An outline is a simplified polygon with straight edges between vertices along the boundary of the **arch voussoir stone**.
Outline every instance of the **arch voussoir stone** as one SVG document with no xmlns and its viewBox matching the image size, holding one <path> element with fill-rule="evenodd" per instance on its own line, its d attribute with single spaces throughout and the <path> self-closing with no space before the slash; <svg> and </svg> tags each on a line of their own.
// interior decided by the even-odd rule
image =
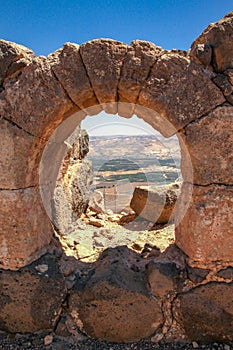
<svg viewBox="0 0 233 350">
<path fill-rule="evenodd" d="M 101 106 L 98 107 L 99 103 L 96 97 L 91 85 L 84 65 L 80 53 L 80 49 L 79 45 L 71 43 L 66 43 L 63 48 L 49 55 L 48 59 L 53 71 L 60 82 L 71 99 L 80 109 L 84 110 L 87 108 L 90 115 L 91 108 L 89 107 L 96 106 L 92 114 L 98 114 L 101 110 Z"/>
<path fill-rule="evenodd" d="M 127 53 L 128 46 L 123 43 L 108 39 L 102 39 L 98 40 L 93 40 L 81 45 L 80 50 L 81 56 L 83 61 L 96 96 L 99 102 L 107 113 L 111 113 L 113 114 L 117 113 L 117 106 L 115 102 L 118 102 L 118 86 L 120 78 L 123 61 Z"/>
<path fill-rule="evenodd" d="M 53 74 L 50 66 L 45 57 L 37 57 L 28 66 L 24 68 L 17 80 L 10 77 L 3 82 L 4 91 L 0 95 L 0 115 L 12 121 L 28 132 L 36 136 L 46 139 L 54 129 L 64 118 L 65 113 L 72 110 L 74 112 L 75 107 L 73 103 L 67 95 L 62 87 Z M 75 110 L 79 110 L 77 106 Z"/>
<path fill-rule="evenodd" d="M 191 61 L 186 54 L 171 51 L 161 56 L 153 67 L 149 76 L 139 96 L 138 104 L 155 110 L 163 117 L 169 120 L 176 130 L 181 129 L 192 121 L 199 118 L 209 112 L 217 106 L 225 101 L 223 94 L 219 90 L 211 81 L 207 73 L 204 72 L 201 67 Z"/>
<path fill-rule="evenodd" d="M 136 40 L 129 45 L 122 67 L 121 75 L 118 87 L 119 102 L 127 102 L 132 103 L 132 108 L 126 109 L 129 104 L 118 104 L 118 114 L 124 117 L 130 117 L 133 115 L 135 106 L 133 104 L 136 104 L 140 93 L 153 65 L 164 50 L 160 47 L 152 43 L 144 41 Z"/>
</svg>

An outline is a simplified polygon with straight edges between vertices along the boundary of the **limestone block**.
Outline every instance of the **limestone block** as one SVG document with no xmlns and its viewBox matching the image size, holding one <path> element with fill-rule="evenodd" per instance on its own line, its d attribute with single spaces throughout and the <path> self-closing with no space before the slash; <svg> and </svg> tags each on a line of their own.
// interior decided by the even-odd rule
<svg viewBox="0 0 233 350">
<path fill-rule="evenodd" d="M 221 72 L 225 71 L 226 69 L 233 68 L 233 47 L 232 43 L 233 39 L 233 12 L 231 12 L 222 19 L 215 23 L 210 24 L 198 38 L 194 42 L 191 47 L 191 51 L 190 52 L 191 56 L 196 56 L 196 49 L 198 45 L 203 44 L 207 44 L 212 47 L 213 55 L 213 65 L 216 71 Z"/>
<path fill-rule="evenodd" d="M 117 113 L 117 98 L 117 89 L 122 67 L 123 61 L 127 52 L 127 45 L 110 39 L 101 39 L 90 41 L 80 46 L 80 52 L 89 77 L 96 96 L 98 100 L 102 105 L 105 111 L 113 114 Z"/>
<path fill-rule="evenodd" d="M 59 50 L 48 56 L 49 61 L 54 72 L 56 76 L 59 80 L 73 101 L 78 105 L 80 109 L 84 109 L 88 107 L 98 105 L 98 101 L 93 90 L 91 85 L 84 65 L 83 64 L 78 45 L 71 43 L 66 43 L 63 48 Z M 100 109 L 96 114 L 102 109 Z"/>
<path fill-rule="evenodd" d="M 136 261 L 138 255 L 129 250 L 127 247 L 120 247 L 113 249 L 108 249 L 103 253 L 86 283 L 79 291 L 78 283 L 75 289 L 71 292 L 69 304 L 69 310 L 75 321 L 82 331 L 95 338 L 113 342 L 127 342 L 138 341 L 151 335 L 156 331 L 163 321 L 161 310 L 159 304 L 159 300 L 148 293 L 143 276 L 145 272 L 133 268 L 132 260 Z"/>
<path fill-rule="evenodd" d="M 233 184 L 233 170 L 232 166 L 233 162 L 233 130 L 232 126 L 233 116 L 233 107 L 229 105 L 227 106 L 219 107 L 202 119 L 190 124 L 184 129 L 184 133 L 181 132 L 180 134 L 187 148 L 191 161 L 193 169 L 192 179 L 190 176 L 189 167 L 186 166 L 187 162 L 185 162 L 185 155 L 182 151 L 182 157 L 181 168 L 184 181 L 202 185 L 207 185 L 213 183 L 226 184 Z"/>
<path fill-rule="evenodd" d="M 33 263 L 17 271 L 1 271 L 0 278 L 0 306 L 1 310 L 0 321 L 0 329 L 11 333 L 26 332 L 32 332 L 44 330 L 52 330 L 55 325 L 66 291 L 64 278 L 60 272 L 56 258 L 48 254 Z"/>
<path fill-rule="evenodd" d="M 135 187 L 134 193 L 131 201 L 130 206 L 136 213 L 138 215 L 154 223 L 158 223 L 163 224 L 167 223 L 173 219 L 174 219 L 173 213 L 178 194 L 179 194 L 179 184 L 171 184 L 157 187 L 147 186 L 141 186 Z"/>
<path fill-rule="evenodd" d="M 34 52 L 27 48 L 22 45 L 21 45 L 11 42 L 3 40 L 0 40 L 0 85 L 2 85 L 5 79 L 9 76 L 15 75 L 18 73 L 25 67 L 30 63 L 35 56 Z"/>
<path fill-rule="evenodd" d="M 127 102 L 136 103 L 139 93 L 143 86 L 149 74 L 150 70 L 156 61 L 163 50 L 162 48 L 157 46 L 152 43 L 146 41 L 134 40 L 128 48 L 127 54 L 124 60 L 119 83 L 118 87 L 118 91 L 119 97 L 120 102 Z M 122 110 L 123 105 L 119 104 L 118 109 L 118 114 L 125 116 L 125 111 Z M 126 113 L 126 117 L 131 115 Z M 132 116 L 133 111 L 132 109 L 131 114 Z"/>
<path fill-rule="evenodd" d="M 50 222 L 42 206 L 38 186 L 25 189 L 17 190 L 0 190 L 0 201 L 1 205 L 0 210 L 0 220 L 1 224 L 0 231 L 0 267 L 6 269 L 17 269 L 27 264 L 36 259 L 46 252 L 47 247 L 51 240 L 52 234 L 52 230 Z"/>
<path fill-rule="evenodd" d="M 52 72 L 48 61 L 43 57 L 38 57 L 33 60 L 22 72 L 18 79 L 8 79 L 4 86 L 5 90 L 0 95 L 0 114 L 7 119 L 10 119 L 26 131 L 36 136 L 48 138 L 53 130 L 59 125 L 66 115 L 68 116 L 78 110 L 67 96 L 66 93 Z"/>
<path fill-rule="evenodd" d="M 233 322 L 233 283 L 225 284 L 227 283 L 216 283 L 212 282 L 202 286 L 200 286 L 186 293 L 179 294 L 174 304 L 173 313 L 175 315 L 176 321 L 182 325 L 189 340 L 191 340 L 206 342 L 224 342 L 228 340 L 233 340 L 232 326 Z"/>
<path fill-rule="evenodd" d="M 192 121 L 202 116 L 210 111 L 215 107 L 225 101 L 221 92 L 213 83 L 207 74 L 195 63 L 191 63 L 187 57 L 178 53 L 168 52 L 160 57 L 152 69 L 149 77 L 139 96 L 139 104 L 155 111 L 172 124 L 177 131 L 187 125 Z M 164 126 L 166 130 L 166 123 Z"/>
<path fill-rule="evenodd" d="M 1 170 L 0 175 L 0 189 L 15 189 L 38 185 L 39 183 L 39 179 L 38 168 L 44 144 L 43 140 L 35 137 L 19 128 L 18 126 L 8 121 L 1 118 L 0 121 L 0 166 Z"/>
<path fill-rule="evenodd" d="M 183 183 L 181 195 L 178 201 L 178 208 L 175 219 L 178 224 L 175 231 L 176 239 L 176 243 L 192 260 L 205 262 L 218 261 L 232 261 L 233 257 L 233 186 L 210 185 L 208 186 L 192 186 L 191 184 Z M 192 192 L 192 199 L 190 203 L 186 202 L 187 195 Z M 184 214 L 183 220 L 181 219 Z"/>
</svg>

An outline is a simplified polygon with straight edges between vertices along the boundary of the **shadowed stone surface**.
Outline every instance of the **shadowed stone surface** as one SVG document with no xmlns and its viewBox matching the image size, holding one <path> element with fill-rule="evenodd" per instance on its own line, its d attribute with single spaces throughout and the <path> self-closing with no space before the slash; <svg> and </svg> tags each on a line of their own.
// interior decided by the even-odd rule
<svg viewBox="0 0 233 350">
<path fill-rule="evenodd" d="M 77 286 L 70 296 L 69 305 L 70 312 L 79 327 L 91 337 L 114 342 L 130 342 L 148 337 L 153 334 L 163 321 L 162 313 L 160 307 L 159 300 L 149 294 L 144 281 L 144 271 L 135 269 L 135 263 L 137 258 L 137 254 L 133 253 L 126 247 L 119 247 L 115 249 L 107 249 L 96 264 L 94 269 L 89 279 L 83 288 L 80 291 Z"/>
<path fill-rule="evenodd" d="M 232 339 L 233 309 L 233 284 L 219 283 L 209 283 L 209 284 L 198 287 L 186 293 L 180 294 L 175 302 L 173 311 L 178 322 L 180 322 L 184 328 L 189 340 L 202 341 L 226 341 Z"/>
<path fill-rule="evenodd" d="M 22 70 L 24 68 L 36 57 L 33 51 L 21 45 L 3 40 L 0 40 L 0 87 L 3 83 L 7 77 L 16 77 Z"/>
<path fill-rule="evenodd" d="M 56 258 L 48 254 L 40 259 L 28 266 L 23 268 L 18 271 L 12 272 L 0 270 L 0 306 L 1 310 L 0 319 L 0 329 L 13 333 L 20 332 L 34 332 L 43 329 L 52 330 L 55 325 L 55 322 L 61 309 L 61 305 L 65 297 L 66 291 L 64 278 L 60 272 L 57 263 Z"/>
</svg>

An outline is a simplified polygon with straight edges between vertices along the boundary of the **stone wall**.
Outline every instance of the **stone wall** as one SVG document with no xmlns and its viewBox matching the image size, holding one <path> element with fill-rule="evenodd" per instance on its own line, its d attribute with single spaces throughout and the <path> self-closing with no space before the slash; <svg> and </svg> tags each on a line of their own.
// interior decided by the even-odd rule
<svg viewBox="0 0 233 350">
<path fill-rule="evenodd" d="M 178 257 L 185 255 L 185 270 L 189 280 L 171 264 L 176 276 L 174 283 L 167 276 L 166 264 L 153 262 L 149 269 L 149 292 L 145 290 L 145 285 L 141 286 L 136 307 L 141 312 L 151 293 L 156 296 L 150 318 L 154 323 L 149 333 L 155 333 L 159 336 L 168 333 L 179 339 L 184 334 L 191 339 L 198 339 L 201 333 L 206 335 L 203 339 L 214 338 L 214 333 L 220 339 L 232 339 L 232 326 L 233 207 L 233 147 L 233 132 L 232 128 L 233 110 L 233 12 L 210 26 L 195 40 L 188 52 L 177 50 L 168 51 L 149 42 L 136 40 L 129 45 L 108 39 L 94 40 L 81 45 L 67 43 L 60 49 L 47 57 L 36 57 L 32 51 L 20 45 L 0 40 L 0 162 L 1 167 L 0 182 L 0 265 L 2 269 L 1 282 L 5 286 L 4 278 L 10 281 L 18 272 L 3 271 L 23 269 L 33 277 L 40 289 L 44 284 L 28 270 L 26 265 L 41 257 L 49 249 L 53 236 L 53 230 L 40 195 L 42 187 L 47 185 L 46 179 L 41 180 L 39 170 L 43 152 L 56 128 L 67 120 L 67 137 L 74 128 L 73 122 L 79 123 L 86 115 L 95 115 L 102 110 L 129 118 L 135 113 L 167 137 L 176 133 L 181 143 L 183 185 L 176 215 L 176 245 L 179 249 Z M 126 283 L 119 286 L 119 279 L 111 286 L 109 265 L 105 270 L 107 276 L 103 288 L 107 294 L 103 296 L 97 287 L 90 291 L 99 279 L 96 267 L 96 279 L 85 285 L 71 300 L 73 310 L 72 317 L 80 324 L 77 314 L 89 306 L 96 310 L 91 316 L 82 316 L 81 322 L 89 335 L 103 338 L 97 327 L 99 316 L 106 308 L 108 315 L 128 299 L 132 315 L 136 310 Z M 7 288 L 0 303 L 4 306 L 3 323 L 8 330 L 20 331 L 19 323 L 13 320 L 13 326 L 6 326 L 11 320 L 13 311 L 17 313 L 22 304 L 18 301 L 12 306 L 12 296 Z M 123 319 L 119 315 L 119 320 L 112 327 L 112 333 L 106 333 L 105 338 L 119 340 L 116 335 Z M 39 322 L 31 328 L 26 325 L 23 331 L 51 327 L 52 321 L 51 317 L 45 325 Z M 118 303 L 111 309 L 108 303 L 109 294 L 119 296 Z M 217 334 L 212 320 L 224 319 Z M 124 289 L 122 300 L 118 293 L 120 287 Z M 131 340 L 138 337 L 133 333 L 126 338 Z M 170 324 L 169 312 L 174 315 Z M 98 302 L 98 298 L 106 300 L 106 303 Z M 25 285 L 21 283 L 22 297 Z M 34 311 L 29 304 L 28 312 Z M 172 303 L 174 289 L 176 297 Z M 149 336 L 147 332 L 139 337 Z M 207 316 L 203 321 L 202 313 Z M 60 141 L 65 140 L 64 133 Z"/>
</svg>

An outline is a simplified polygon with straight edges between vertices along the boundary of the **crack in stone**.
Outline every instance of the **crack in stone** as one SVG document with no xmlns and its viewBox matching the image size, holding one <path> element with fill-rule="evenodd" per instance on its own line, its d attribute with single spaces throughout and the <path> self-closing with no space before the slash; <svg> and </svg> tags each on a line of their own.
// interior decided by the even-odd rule
<svg viewBox="0 0 233 350">
<path fill-rule="evenodd" d="M 116 102 L 120 102 L 119 99 L 119 84 L 121 80 L 122 76 L 123 78 L 122 72 L 124 67 L 125 61 L 126 58 L 129 51 L 129 47 L 131 46 L 127 45 L 127 47 L 125 55 L 122 61 L 122 64 L 121 64 L 119 77 L 117 82 L 116 95 Z"/>
<path fill-rule="evenodd" d="M 47 141 L 47 140 L 43 138 L 33 134 L 30 132 L 26 130 L 15 122 L 5 117 L 1 116 L 0 115 L 0 119 L 7 121 L 7 122 L 13 126 L 14 126 L 23 131 L 27 134 L 35 138 L 37 138 L 42 140 Z"/>
<path fill-rule="evenodd" d="M 31 185 L 31 186 L 16 188 L 0 188 L 0 191 L 22 191 L 32 188 L 38 188 L 39 190 L 39 186 L 37 185 Z"/>
<path fill-rule="evenodd" d="M 168 50 L 163 50 L 155 59 L 154 63 L 150 66 L 148 73 L 143 83 L 143 85 L 140 89 L 136 100 L 135 105 L 137 105 L 140 98 L 140 96 L 142 91 L 146 86 L 146 84 L 150 77 L 153 69 L 157 63 L 160 57 L 161 57 L 168 52 L 166 51 Z"/>
<path fill-rule="evenodd" d="M 177 129 L 176 133 L 179 133 L 184 132 L 185 136 L 186 134 L 186 128 L 191 125 L 196 123 L 197 122 L 198 122 L 207 117 L 208 117 L 209 114 L 213 112 L 218 108 L 220 107 L 224 107 L 226 103 L 226 101 L 223 102 L 217 105 L 212 109 L 196 119 L 191 121 L 187 124 L 179 129 Z"/>
<path fill-rule="evenodd" d="M 102 106 L 102 105 L 98 99 L 93 87 L 90 77 L 88 73 L 87 68 L 84 62 L 81 52 L 80 48 L 79 47 L 79 52 L 82 63 L 86 73 L 86 75 L 88 79 L 90 86 L 95 97 L 102 109 L 103 109 Z"/>
<path fill-rule="evenodd" d="M 59 78 L 56 74 L 56 73 L 51 65 L 51 71 L 54 77 L 59 84 L 63 90 L 68 99 L 77 107 L 81 110 L 83 109 L 71 98 L 71 97 L 65 87 L 59 79 Z"/>
<path fill-rule="evenodd" d="M 212 182 L 207 184 L 204 184 L 192 183 L 188 181 L 185 181 L 184 184 L 187 184 L 198 187 L 202 187 L 217 186 L 222 187 L 220 186 L 227 187 L 232 187 L 233 189 L 233 184 L 226 184 L 219 182 L 221 183 L 216 182 Z"/>
</svg>

